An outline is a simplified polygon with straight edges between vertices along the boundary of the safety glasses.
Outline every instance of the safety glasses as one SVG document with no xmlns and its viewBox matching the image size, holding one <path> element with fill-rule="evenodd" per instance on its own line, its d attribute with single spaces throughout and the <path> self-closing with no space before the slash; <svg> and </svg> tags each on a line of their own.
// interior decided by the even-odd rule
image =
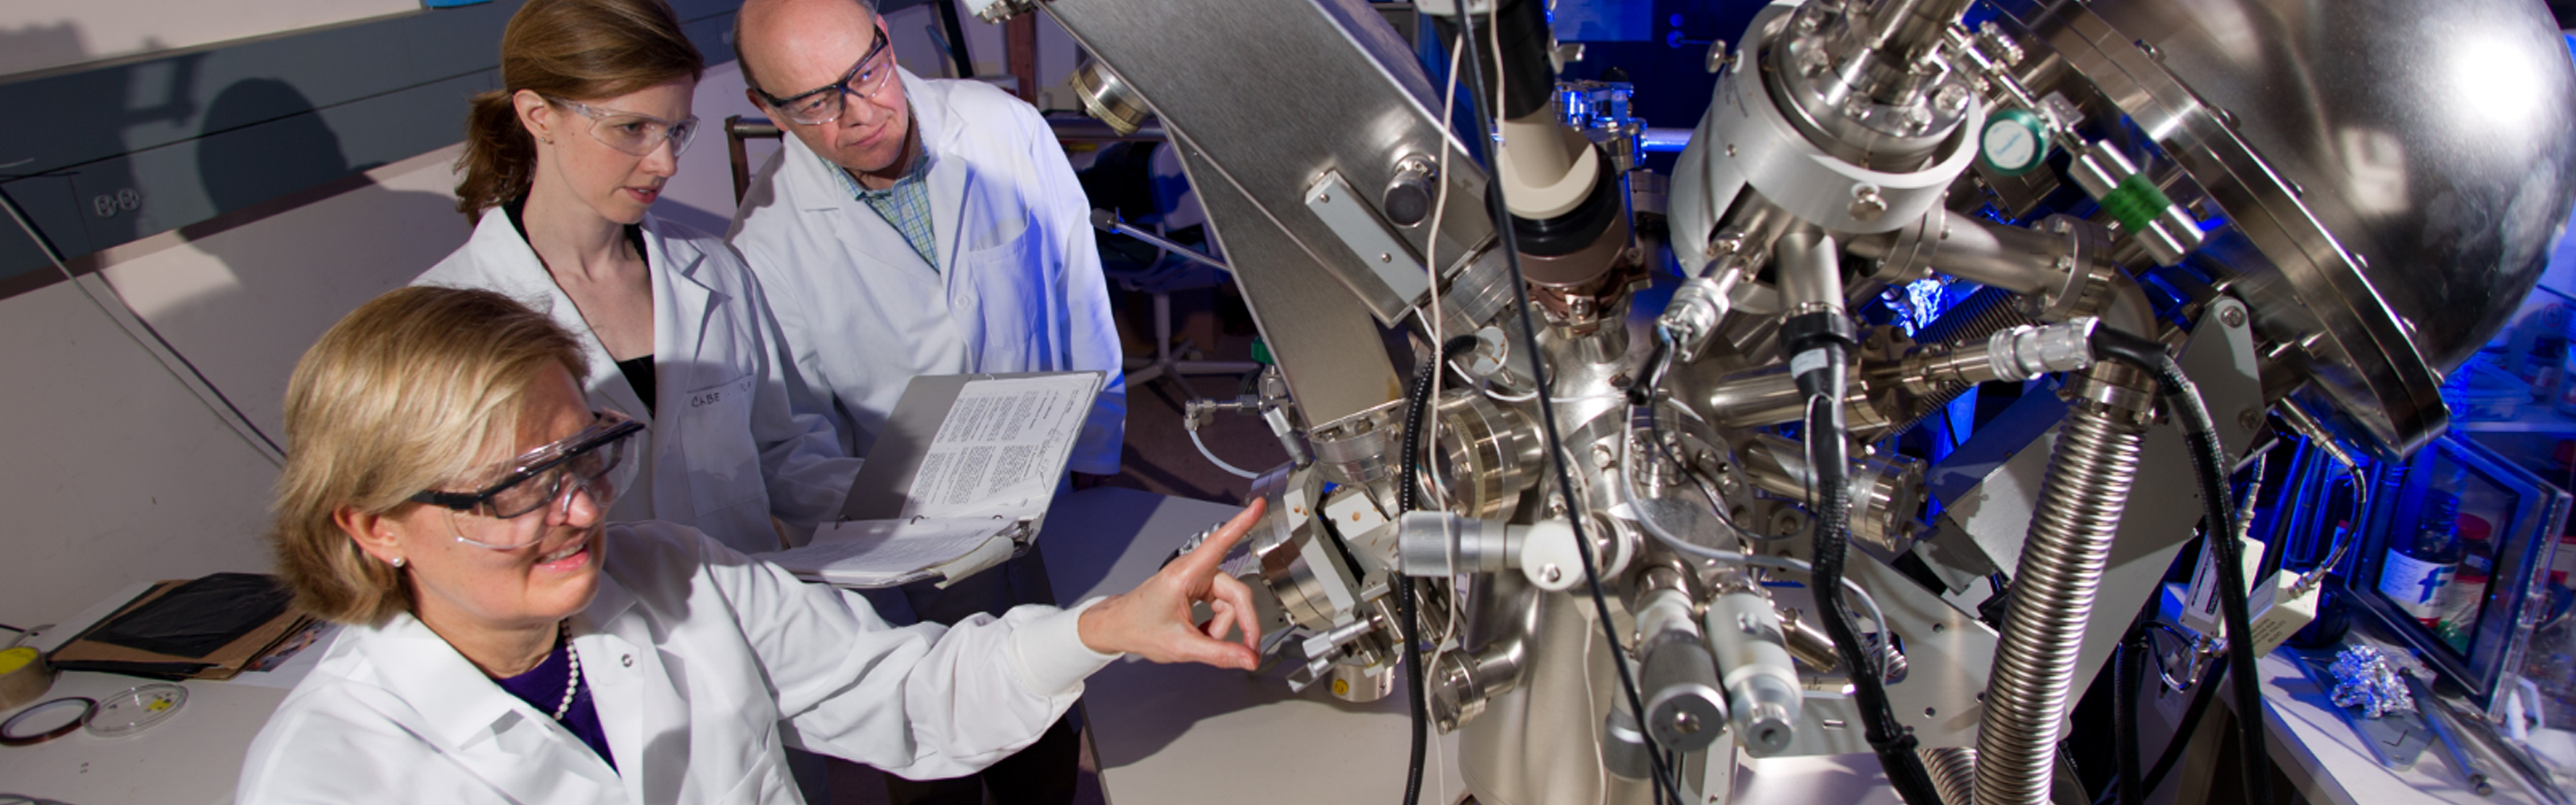
<svg viewBox="0 0 2576 805">
<path fill-rule="evenodd" d="M 596 140 L 620 152 L 639 157 L 648 156 L 666 140 L 670 143 L 675 160 L 692 143 L 701 121 L 693 115 L 677 122 L 641 113 L 605 108 L 567 99 L 545 96 L 548 101 L 573 110 L 590 120 L 590 135 Z"/>
<path fill-rule="evenodd" d="M 838 82 L 781 99 L 754 88 L 767 105 L 783 114 L 788 120 L 801 125 L 817 126 L 836 121 L 846 111 L 846 96 L 855 95 L 863 99 L 871 98 L 891 81 L 896 72 L 891 53 L 886 47 L 884 28 L 876 28 L 871 47 Z"/>
<path fill-rule="evenodd" d="M 409 500 L 448 509 L 457 540 L 496 550 L 512 550 L 536 543 L 544 536 L 543 528 L 513 528 L 510 521 L 552 505 L 568 512 L 572 492 L 587 492 L 600 509 L 607 509 L 632 478 L 636 468 L 624 459 L 631 438 L 646 426 L 614 411 L 599 411 L 593 423 L 576 434 L 514 458 L 480 477 L 500 476 L 498 480 L 475 492 L 422 491 L 411 496 Z"/>
</svg>

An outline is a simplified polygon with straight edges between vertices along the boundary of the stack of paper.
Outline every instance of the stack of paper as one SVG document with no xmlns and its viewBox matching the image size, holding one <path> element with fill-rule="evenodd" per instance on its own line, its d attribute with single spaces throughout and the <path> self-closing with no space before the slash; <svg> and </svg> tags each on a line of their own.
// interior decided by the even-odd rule
<svg viewBox="0 0 2576 805">
<path fill-rule="evenodd" d="M 807 546 L 761 556 L 806 579 L 850 587 L 887 587 L 928 579 L 958 580 L 1003 562 L 1034 539 L 1104 377 L 1099 371 L 1005 376 L 929 376 L 912 380 L 857 479 L 845 517 L 858 518 L 820 528 Z"/>
</svg>

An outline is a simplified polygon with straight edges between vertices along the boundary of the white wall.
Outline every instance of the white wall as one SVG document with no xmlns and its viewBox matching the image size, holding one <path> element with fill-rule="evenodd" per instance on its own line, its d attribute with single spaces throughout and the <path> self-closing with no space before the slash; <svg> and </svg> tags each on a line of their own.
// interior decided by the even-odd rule
<svg viewBox="0 0 2576 805">
<path fill-rule="evenodd" d="M 18 393 L 0 395 L 0 511 L 10 515 L 0 529 L 0 623 L 24 626 L 58 621 L 133 581 L 193 577 L 222 570 L 266 571 L 270 560 L 261 539 L 275 469 L 68 282 L 0 300 L 0 373 Z M 193 240 L 175 231 L 119 247 L 89 260 L 138 311 L 263 430 L 278 435 L 280 401 L 294 361 L 319 334 L 353 306 L 407 280 L 462 243 L 468 230 L 451 205 L 453 148 L 372 170 L 365 186 Z"/>
<path fill-rule="evenodd" d="M 64 0 L 12 0 L 0 6 L 0 76 L 162 50 L 187 47 L 351 21 L 422 8 L 417 0 Z"/>
<path fill-rule="evenodd" d="M 0 623 L 22 626 L 58 622 L 132 582 L 271 568 L 263 538 L 274 468 L 68 282 L 0 300 L 0 373 L 13 393 L 0 394 L 0 557 Z M 370 171 L 365 186 L 205 234 L 164 233 L 86 258 L 136 310 L 262 430 L 282 441 L 281 401 L 294 362 L 319 334 L 358 303 L 404 283 L 465 242 L 470 228 L 452 208 L 454 146 Z M 713 65 L 695 93 L 693 110 L 707 125 L 654 209 L 658 216 L 721 235 L 734 206 L 723 121 L 730 114 L 759 115 L 745 96 L 735 62 Z M 944 75 L 944 56 L 920 27 L 933 23 L 926 8 L 895 14 L 898 57 L 924 75 Z M 981 72 L 1000 73 L 1001 30 L 966 16 L 963 21 Z M 1072 62 L 1072 41 L 1050 22 L 1041 25 L 1041 63 L 1062 62 L 1042 79 L 1060 87 Z M 37 0 L 38 6 L 5 14 L 67 13 L 75 3 Z M 754 169 L 777 149 L 772 142 L 753 142 L 748 151 Z"/>
</svg>

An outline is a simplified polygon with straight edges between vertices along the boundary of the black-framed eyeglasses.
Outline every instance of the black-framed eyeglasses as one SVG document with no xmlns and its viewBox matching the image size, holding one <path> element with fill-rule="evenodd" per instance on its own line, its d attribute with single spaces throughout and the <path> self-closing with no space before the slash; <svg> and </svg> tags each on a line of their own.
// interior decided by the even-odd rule
<svg viewBox="0 0 2576 805">
<path fill-rule="evenodd" d="M 510 519 L 534 512 L 563 497 L 568 479 L 591 491 L 601 506 L 609 505 L 619 484 L 601 484 L 602 480 L 623 465 L 628 439 L 646 428 L 643 424 L 614 411 L 596 411 L 594 421 L 580 432 L 508 461 L 499 479 L 476 492 L 425 490 L 411 495 L 410 500 L 459 512 L 497 519 Z"/>
<path fill-rule="evenodd" d="M 781 113 L 790 121 L 802 125 L 817 126 L 835 121 L 846 111 L 846 96 L 853 95 L 866 99 L 881 91 L 896 73 L 883 27 L 874 28 L 872 46 L 838 82 L 783 98 L 775 97 L 758 88 L 753 88 L 765 104 Z"/>
</svg>

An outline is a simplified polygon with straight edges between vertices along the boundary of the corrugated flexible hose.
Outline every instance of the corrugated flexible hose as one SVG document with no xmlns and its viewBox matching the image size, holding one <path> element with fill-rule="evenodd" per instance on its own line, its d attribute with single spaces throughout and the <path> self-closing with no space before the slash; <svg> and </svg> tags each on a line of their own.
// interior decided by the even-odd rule
<svg viewBox="0 0 2576 805">
<path fill-rule="evenodd" d="M 2135 476 L 2144 427 L 2135 413 L 2089 401 L 2078 402 L 2058 441 L 2010 591 L 2010 600 L 1983 712 L 1975 755 L 1974 801 L 1982 805 L 2046 805 L 2076 658 L 2118 523 Z M 2127 369 L 2108 365 L 2091 370 L 2097 375 Z"/>
<path fill-rule="evenodd" d="M 1976 750 L 1964 747 L 1923 747 L 1918 750 L 1939 795 L 1945 805 L 1966 805 L 1973 801 Z"/>
</svg>

